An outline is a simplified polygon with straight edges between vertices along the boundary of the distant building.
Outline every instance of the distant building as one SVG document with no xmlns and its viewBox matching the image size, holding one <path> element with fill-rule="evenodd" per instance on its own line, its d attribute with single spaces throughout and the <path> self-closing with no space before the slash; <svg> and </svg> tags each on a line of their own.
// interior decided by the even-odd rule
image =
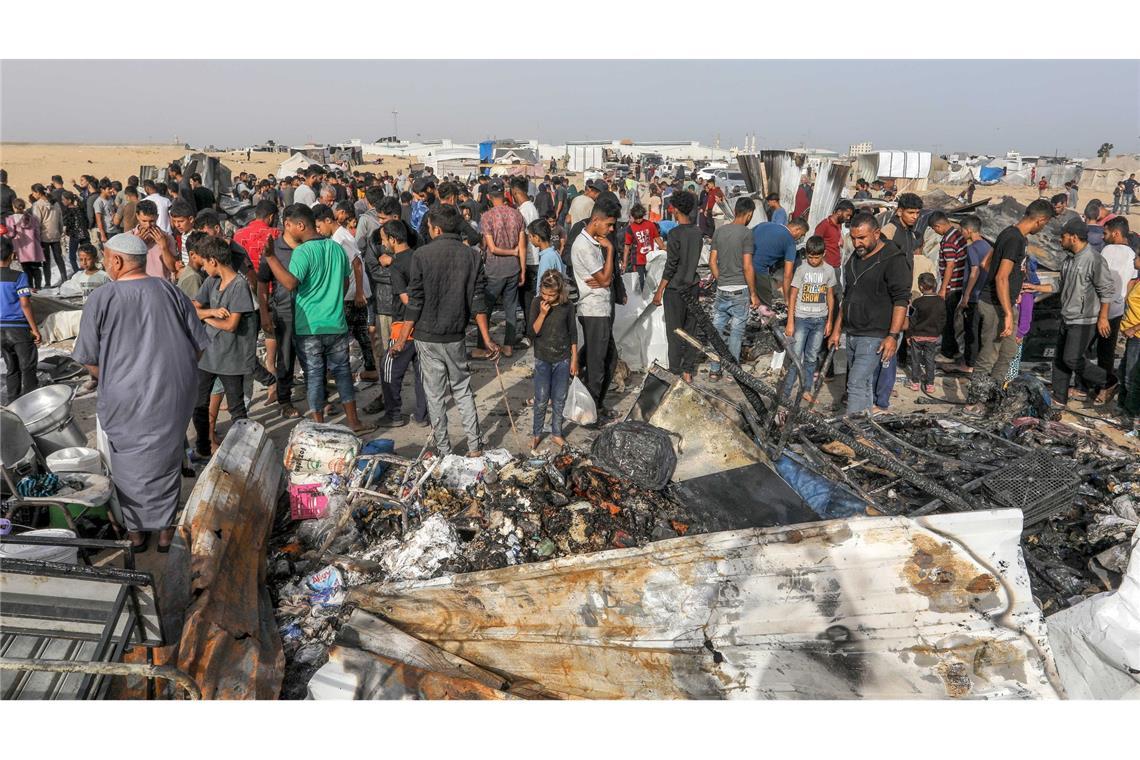
<svg viewBox="0 0 1140 760">
<path fill-rule="evenodd" d="M 854 156 L 868 154 L 873 152 L 873 147 L 871 142 L 868 141 L 850 145 L 848 153 L 849 156 Z"/>
</svg>

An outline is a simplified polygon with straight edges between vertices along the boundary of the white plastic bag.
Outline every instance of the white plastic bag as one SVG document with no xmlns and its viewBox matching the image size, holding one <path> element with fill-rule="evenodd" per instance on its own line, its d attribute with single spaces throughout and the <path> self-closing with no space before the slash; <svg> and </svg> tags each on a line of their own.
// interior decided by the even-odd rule
<svg viewBox="0 0 1140 760">
<path fill-rule="evenodd" d="M 580 425 L 589 425 L 595 423 L 597 419 L 597 411 L 596 406 L 588 390 L 578 377 L 574 377 L 568 391 L 563 413 L 564 418 Z"/>
</svg>

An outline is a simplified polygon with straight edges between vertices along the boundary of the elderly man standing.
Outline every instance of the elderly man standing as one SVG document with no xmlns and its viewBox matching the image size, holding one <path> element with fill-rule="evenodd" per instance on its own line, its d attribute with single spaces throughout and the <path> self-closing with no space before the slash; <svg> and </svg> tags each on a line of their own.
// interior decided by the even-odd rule
<svg viewBox="0 0 1140 760">
<path fill-rule="evenodd" d="M 96 416 L 106 438 L 112 476 L 122 509 L 122 519 L 137 552 L 147 549 L 150 532 L 159 531 L 158 551 L 167 551 L 173 535 L 172 521 L 178 505 L 181 488 L 181 467 L 186 433 L 195 402 L 198 359 L 209 340 L 189 298 L 165 278 L 147 276 L 148 244 L 133 234 L 117 234 L 104 245 L 105 267 L 113 282 L 92 291 L 85 305 L 78 338 L 72 356 L 100 381 Z"/>
</svg>

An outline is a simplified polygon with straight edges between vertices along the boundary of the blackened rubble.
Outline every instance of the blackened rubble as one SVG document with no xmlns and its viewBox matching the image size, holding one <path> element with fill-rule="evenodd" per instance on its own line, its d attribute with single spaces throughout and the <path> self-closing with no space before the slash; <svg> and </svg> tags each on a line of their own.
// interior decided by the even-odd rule
<svg viewBox="0 0 1140 760">
<path fill-rule="evenodd" d="M 791 484 L 785 464 L 840 485 L 853 511 L 835 512 L 836 492 L 824 508 L 812 505 L 820 519 L 851 514 L 886 514 L 918 518 L 940 512 L 1020 508 L 1026 517 L 1021 546 L 1037 603 L 1046 616 L 1119 585 L 1129 559 L 1128 540 L 1136 529 L 1140 507 L 1140 458 L 1094 428 L 1060 421 L 1042 393 L 1042 383 L 1027 373 L 990 398 L 984 416 L 941 411 L 830 418 L 783 399 L 758 370 L 780 345 L 781 313 L 750 322 L 743 356 L 753 373 L 734 362 L 701 308 L 696 342 L 717 357 L 744 393 L 737 424 Z M 719 530 L 695 517 L 703 511 L 686 505 L 676 482 L 659 491 L 636 488 L 630 477 L 600 468 L 585 452 L 570 450 L 534 459 L 487 451 L 489 465 L 475 467 L 460 457 L 397 463 L 361 491 L 362 476 L 338 484 L 325 517 L 292 524 L 284 508 L 270 547 L 270 578 L 288 663 L 283 696 L 303 698 L 309 678 L 327 659 L 327 650 L 352 607 L 343 603 L 347 589 L 364 583 L 411 581 L 541 561 L 572 555 L 641 546 L 652 541 Z M 808 504 L 809 496 L 793 485 Z"/>
</svg>

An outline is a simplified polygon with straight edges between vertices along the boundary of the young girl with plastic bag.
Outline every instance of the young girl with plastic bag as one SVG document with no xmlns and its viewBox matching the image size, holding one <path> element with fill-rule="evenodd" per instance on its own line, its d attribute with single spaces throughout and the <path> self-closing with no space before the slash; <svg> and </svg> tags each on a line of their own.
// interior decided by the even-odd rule
<svg viewBox="0 0 1140 760">
<path fill-rule="evenodd" d="M 557 270 L 551 269 L 542 274 L 539 284 L 539 297 L 533 300 L 528 313 L 527 328 L 533 344 L 535 361 L 534 382 L 535 395 L 531 446 L 536 449 L 541 440 L 548 405 L 552 405 L 551 439 L 558 447 L 565 444 L 562 432 L 563 413 L 571 376 L 578 375 L 577 340 L 577 329 L 574 306 L 569 301 L 566 278 Z"/>
</svg>

